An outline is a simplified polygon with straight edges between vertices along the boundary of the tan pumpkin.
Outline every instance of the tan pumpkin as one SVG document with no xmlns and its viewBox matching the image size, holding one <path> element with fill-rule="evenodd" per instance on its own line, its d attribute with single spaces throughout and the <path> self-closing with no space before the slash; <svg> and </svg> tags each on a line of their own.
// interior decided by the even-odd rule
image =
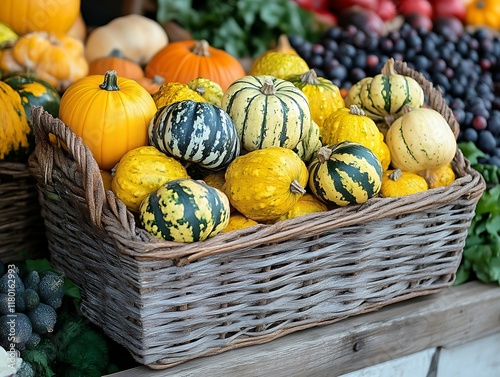
<svg viewBox="0 0 500 377">
<path fill-rule="evenodd" d="M 161 85 L 159 89 L 153 94 L 153 99 L 157 107 L 158 108 L 169 105 L 175 102 L 186 100 L 190 100 L 198 102 L 207 102 L 204 98 L 195 91 L 190 88 L 185 84 L 177 82 L 169 82 Z"/>
<path fill-rule="evenodd" d="M 407 112 L 395 120 L 391 125 L 386 134 L 385 140 L 390 150 L 391 156 L 391 162 L 394 168 L 398 168 L 404 171 L 412 172 L 416 173 L 441 166 L 450 163 L 455 155 L 457 148 L 455 137 L 448 123 L 440 113 L 430 108 L 407 108 Z"/>
<path fill-rule="evenodd" d="M 66 33 L 74 23 L 80 12 L 81 0 L 59 0 L 55 1 L 39 0 L 2 0 L 1 4 L 0 21 L 7 23 L 15 30 L 17 34 L 22 35 L 35 31 L 44 31 L 60 33 Z"/>
<path fill-rule="evenodd" d="M 447 186 L 451 184 L 456 178 L 456 176 L 451 163 L 449 163 L 438 167 L 419 172 L 417 174 L 423 177 L 427 182 L 430 189 L 434 188 Z"/>
<path fill-rule="evenodd" d="M 224 190 L 231 204 L 242 214 L 246 217 L 259 222 L 273 221 L 288 212 L 306 192 L 304 188 L 308 181 L 308 172 L 305 164 L 296 153 L 289 149 L 281 147 L 271 147 L 263 149 L 255 150 L 236 158 L 226 169 Z"/>
<path fill-rule="evenodd" d="M 83 44 L 85 42 L 87 35 L 87 26 L 85 22 L 81 13 L 80 11 L 75 21 L 67 32 L 68 35 L 80 40 Z"/>
<path fill-rule="evenodd" d="M 342 108 L 335 111 L 328 116 L 325 120 L 322 129 L 320 130 L 321 140 L 324 145 L 330 145 L 337 144 L 343 141 L 357 142 L 373 151 L 382 164 L 383 170 L 387 170 L 391 161 L 391 157 L 389 149 L 384 141 L 384 137 L 373 120 L 365 115 L 364 111 L 351 104 L 350 108 Z"/>
<path fill-rule="evenodd" d="M 123 54 L 127 58 L 134 61 L 142 66 L 149 62 L 153 56 L 169 42 L 168 36 L 162 26 L 154 20 L 148 17 L 137 14 L 131 14 L 115 18 L 107 24 L 100 26 L 91 31 L 88 36 L 85 45 L 85 56 L 88 62 L 91 62 L 99 57 L 108 56 L 112 50 L 119 49 Z"/>
<path fill-rule="evenodd" d="M 324 120 L 333 112 L 341 108 L 345 108 L 344 100 L 338 87 L 330 80 L 323 77 L 318 77 L 314 69 L 310 69 L 309 71 L 299 75 L 292 75 L 286 79 L 290 81 L 304 93 L 308 100 L 312 119 L 316 122 L 320 129 L 323 125 Z"/>
<path fill-rule="evenodd" d="M 190 178 L 184 166 L 177 160 L 164 154 L 152 146 L 142 146 L 129 151 L 122 157 L 116 167 L 111 184 L 112 190 L 119 199 L 126 205 L 128 209 L 135 212 L 139 211 L 140 204 L 148 195 L 159 188 L 164 184 L 175 179 L 186 178 Z"/>
<path fill-rule="evenodd" d="M 4 66 L 11 57 L 17 66 L 17 71 L 28 72 L 33 73 L 41 79 L 46 81 L 54 87 L 57 91 L 62 92 L 71 84 L 88 74 L 88 64 L 84 57 L 84 47 L 81 41 L 62 33 L 50 33 L 41 31 L 39 32 L 33 32 L 23 35 L 17 39 L 11 49 L 11 56 L 5 53 L 0 56 L 1 61 L 0 66 Z"/>
<path fill-rule="evenodd" d="M 404 172 L 399 169 L 392 169 L 384 172 L 382 179 L 382 183 L 380 192 L 380 196 L 385 197 L 399 197 L 414 194 L 428 190 L 428 184 L 424 178 L 417 174 L 409 172 Z"/>
</svg>

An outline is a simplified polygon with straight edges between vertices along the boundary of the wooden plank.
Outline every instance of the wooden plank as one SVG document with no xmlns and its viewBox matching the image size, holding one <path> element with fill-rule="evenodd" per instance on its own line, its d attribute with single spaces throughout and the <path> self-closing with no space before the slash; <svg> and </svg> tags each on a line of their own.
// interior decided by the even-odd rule
<svg viewBox="0 0 500 377">
<path fill-rule="evenodd" d="M 476 282 L 471 282 L 461 286 L 448 289 L 438 294 L 417 298 L 383 308 L 379 311 L 357 316 L 329 325 L 317 327 L 288 335 L 265 344 L 236 349 L 214 356 L 196 359 L 171 368 L 156 371 L 144 366 L 113 374 L 112 377 L 175 377 L 236 376 L 240 377 L 273 376 L 324 376 L 333 377 L 430 348 L 441 346 L 454 347 L 482 337 L 500 332 L 500 290 L 498 286 L 490 286 Z"/>
</svg>

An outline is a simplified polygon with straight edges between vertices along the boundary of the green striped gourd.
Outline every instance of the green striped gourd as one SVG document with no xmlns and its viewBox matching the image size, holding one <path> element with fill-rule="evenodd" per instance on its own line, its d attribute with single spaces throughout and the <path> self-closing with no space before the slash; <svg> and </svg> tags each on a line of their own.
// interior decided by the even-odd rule
<svg viewBox="0 0 500 377">
<path fill-rule="evenodd" d="M 167 106 L 160 107 L 151 121 L 148 129 L 149 139 L 149 144 L 154 146 L 167 155 L 175 157 L 182 161 L 210 171 L 222 170 L 228 166 L 230 162 L 240 154 L 240 144 L 235 124 L 227 113 L 218 106 L 205 102 L 200 102 L 189 100 L 182 100 Z"/>
<path fill-rule="evenodd" d="M 318 124 L 314 121 L 312 121 L 307 136 L 298 143 L 294 150 L 305 163 L 309 162 L 319 149 L 322 145 L 320 137 L 320 130 Z"/>
<path fill-rule="evenodd" d="M 314 195 L 328 204 L 343 206 L 350 204 L 360 204 L 377 195 L 381 188 L 383 170 L 380 162 L 374 153 L 369 149 L 361 144 L 348 141 L 345 141 L 337 144 L 321 147 L 316 157 L 309 165 L 309 188 Z"/>
<path fill-rule="evenodd" d="M 221 191 L 208 185 L 202 181 L 185 178 L 168 182 L 147 196 L 140 206 L 140 220 L 142 227 L 154 237 L 170 241 L 190 243 L 205 240 L 223 231 L 229 222 L 230 212 L 229 198 Z"/>
<path fill-rule="evenodd" d="M 372 78 L 364 78 L 350 89 L 345 101 L 346 106 L 355 105 L 364 110 L 366 115 L 375 120 L 380 120 L 389 115 L 398 116 L 402 114 L 405 106 L 416 108 L 422 107 L 424 102 L 424 93 L 422 88 L 417 81 L 408 76 L 399 74 L 395 71 L 394 64 L 394 58 L 389 58 L 380 73 Z"/>
<path fill-rule="evenodd" d="M 307 135 L 311 122 L 311 114 L 307 98 L 301 90 L 288 81 L 268 75 L 260 75 L 256 76 L 248 75 L 232 83 L 222 97 L 221 107 L 231 116 L 236 126 L 243 150 L 251 151 L 271 147 L 281 147 L 292 149 Z"/>
</svg>

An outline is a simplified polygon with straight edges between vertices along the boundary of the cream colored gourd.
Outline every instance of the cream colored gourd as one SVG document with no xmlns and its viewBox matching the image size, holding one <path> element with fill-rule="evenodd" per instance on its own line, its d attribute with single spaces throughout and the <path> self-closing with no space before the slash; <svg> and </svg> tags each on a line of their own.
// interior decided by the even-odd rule
<svg viewBox="0 0 500 377">
<path fill-rule="evenodd" d="M 429 108 L 408 109 L 406 113 L 394 121 L 387 132 L 385 140 L 391 154 L 391 163 L 394 168 L 398 168 L 404 171 L 416 173 L 441 166 L 450 163 L 453 159 L 456 153 L 457 145 L 454 135 L 448 123 L 439 112 Z"/>
<path fill-rule="evenodd" d="M 89 34 L 85 44 L 85 56 L 88 62 L 90 62 L 100 57 L 107 56 L 115 49 L 119 49 L 125 57 L 136 62 L 141 65 L 145 65 L 160 49 L 167 45 L 169 41 L 168 36 L 164 28 L 158 23 L 152 19 L 138 14 L 129 14 L 129 15 L 118 17 L 106 24 L 96 28 Z"/>
</svg>

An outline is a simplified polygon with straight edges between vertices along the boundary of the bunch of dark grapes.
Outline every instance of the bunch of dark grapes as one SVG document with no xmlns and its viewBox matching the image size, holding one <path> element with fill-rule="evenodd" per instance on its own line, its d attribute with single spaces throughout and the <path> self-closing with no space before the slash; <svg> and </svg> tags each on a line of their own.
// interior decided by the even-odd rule
<svg viewBox="0 0 500 377">
<path fill-rule="evenodd" d="M 379 73 L 382 67 L 390 57 L 407 62 L 409 66 L 420 72 L 436 86 L 441 88 L 446 101 L 454 113 L 461 127 L 458 141 L 472 141 L 486 156 L 481 162 L 500 166 L 500 39 L 485 28 L 478 28 L 473 31 L 449 27 L 445 24 L 435 24 L 432 30 L 412 26 L 409 22 L 405 22 L 400 29 L 392 31 L 383 36 L 366 33 L 353 26 L 328 28 L 318 41 L 308 41 L 296 36 L 290 36 L 290 44 L 318 75 L 329 79 L 340 88 L 349 89 L 354 83 L 367 76 L 371 77 Z"/>
</svg>

